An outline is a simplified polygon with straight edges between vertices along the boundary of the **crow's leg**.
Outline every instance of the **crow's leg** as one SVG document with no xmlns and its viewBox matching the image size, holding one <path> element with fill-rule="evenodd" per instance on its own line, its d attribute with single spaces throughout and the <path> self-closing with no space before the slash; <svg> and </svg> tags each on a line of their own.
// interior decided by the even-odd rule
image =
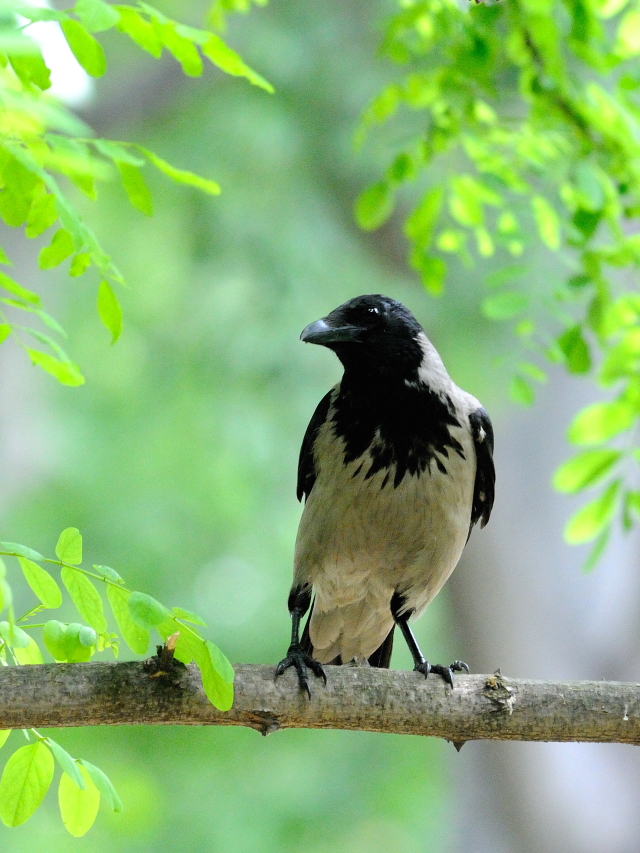
<svg viewBox="0 0 640 853">
<path fill-rule="evenodd" d="M 446 682 L 453 688 L 453 672 L 464 670 L 469 673 L 469 668 L 466 663 L 456 660 L 450 665 L 431 664 L 424 658 L 408 622 L 412 612 L 406 612 L 401 615 L 399 613 L 404 604 L 404 597 L 396 592 L 392 598 L 391 607 L 392 614 L 396 623 L 400 629 L 412 655 L 414 663 L 414 670 L 423 673 L 425 678 L 431 673 L 441 675 Z"/>
<path fill-rule="evenodd" d="M 326 675 L 323 666 L 303 649 L 300 640 L 300 622 L 308 610 L 311 602 L 311 588 L 308 586 L 296 587 L 291 590 L 288 601 L 288 606 L 292 621 L 291 642 L 286 656 L 278 665 L 276 669 L 276 678 L 284 673 L 288 668 L 293 666 L 297 672 L 300 689 L 306 692 L 309 698 L 311 698 L 310 684 L 308 678 L 308 670 L 310 669 L 316 677 L 321 677 L 326 685 Z"/>
</svg>

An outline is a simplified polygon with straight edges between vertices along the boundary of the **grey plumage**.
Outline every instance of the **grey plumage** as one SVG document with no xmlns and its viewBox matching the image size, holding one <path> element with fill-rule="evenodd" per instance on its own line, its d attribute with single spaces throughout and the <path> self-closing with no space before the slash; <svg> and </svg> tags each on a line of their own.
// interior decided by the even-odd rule
<svg viewBox="0 0 640 853">
<path fill-rule="evenodd" d="M 295 609 L 301 612 L 307 608 L 312 589 L 315 597 L 302 653 L 321 663 L 366 662 L 382 646 L 397 622 L 408 640 L 418 669 L 425 663 L 405 621 L 411 616 L 419 616 L 434 598 L 456 566 L 474 522 L 487 523 L 493 502 L 492 434 L 490 421 L 477 399 L 456 386 L 419 324 L 404 306 L 383 296 L 369 296 L 353 299 L 304 331 L 302 337 L 333 349 L 346 367 L 342 381 L 321 401 L 306 433 L 300 456 L 298 494 L 306 499 L 296 542 L 294 578 L 290 607 L 297 628 Z M 310 689 L 296 660 L 296 636 L 279 672 L 294 664 L 304 688 Z"/>
</svg>

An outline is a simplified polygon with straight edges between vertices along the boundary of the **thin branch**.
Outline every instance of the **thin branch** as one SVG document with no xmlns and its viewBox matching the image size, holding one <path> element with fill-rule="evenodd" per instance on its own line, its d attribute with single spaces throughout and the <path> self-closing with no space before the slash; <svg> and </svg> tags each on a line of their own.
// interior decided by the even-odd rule
<svg viewBox="0 0 640 853">
<path fill-rule="evenodd" d="M 423 678 L 419 673 L 348 667 L 328 667 L 328 686 L 316 681 L 310 702 L 299 690 L 293 672 L 274 681 L 274 666 L 237 665 L 235 708 L 224 714 L 207 702 L 197 668 L 177 666 L 167 675 L 145 662 L 55 664 L 4 667 L 0 672 L 0 728 L 17 728 L 147 724 L 212 725 L 243 725 L 267 734 L 282 728 L 327 728 L 438 736 L 458 744 L 475 739 L 640 743 L 640 684 L 613 682 L 551 682 L 515 680 L 498 675 L 457 675 L 453 691 L 438 677 Z"/>
</svg>

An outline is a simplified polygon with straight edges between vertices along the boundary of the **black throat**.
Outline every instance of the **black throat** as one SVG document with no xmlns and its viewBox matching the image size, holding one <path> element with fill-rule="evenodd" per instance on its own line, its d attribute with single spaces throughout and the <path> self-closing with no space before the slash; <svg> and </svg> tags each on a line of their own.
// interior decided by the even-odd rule
<svg viewBox="0 0 640 853">
<path fill-rule="evenodd" d="M 344 440 L 344 464 L 352 463 L 369 451 L 371 463 L 363 461 L 353 474 L 369 478 L 379 471 L 388 472 L 382 483 L 383 488 L 390 482 L 396 488 L 406 475 L 417 476 L 431 470 L 432 463 L 443 473 L 447 473 L 446 462 L 450 450 L 464 458 L 463 448 L 451 433 L 451 427 L 460 426 L 452 401 L 447 395 L 438 394 L 418 379 L 417 370 L 407 379 L 378 372 L 365 372 L 347 368 L 333 404 L 332 422 L 335 435 Z"/>
</svg>

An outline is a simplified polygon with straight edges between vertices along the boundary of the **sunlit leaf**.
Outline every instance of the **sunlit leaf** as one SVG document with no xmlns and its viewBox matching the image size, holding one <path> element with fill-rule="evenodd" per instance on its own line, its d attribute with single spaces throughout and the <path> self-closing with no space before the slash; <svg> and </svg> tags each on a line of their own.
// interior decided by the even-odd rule
<svg viewBox="0 0 640 853">
<path fill-rule="evenodd" d="M 206 624 L 201 618 L 191 611 L 180 607 L 174 607 L 173 612 L 176 617 L 183 619 L 192 623 L 198 625 L 206 627 Z"/>
<path fill-rule="evenodd" d="M 0 621 L 0 635 L 10 646 L 18 648 L 27 648 L 31 642 L 31 637 L 23 630 L 14 624 L 13 625 L 6 621 Z"/>
<path fill-rule="evenodd" d="M 91 580 L 79 571 L 64 565 L 61 574 L 62 580 L 79 612 L 85 621 L 98 633 L 102 633 L 107 630 L 107 623 L 105 618 L 102 600 Z"/>
<path fill-rule="evenodd" d="M 98 309 L 100 318 L 112 335 L 112 344 L 118 340 L 122 332 L 123 324 L 122 308 L 113 290 L 107 281 L 103 280 L 100 285 L 98 297 Z"/>
<path fill-rule="evenodd" d="M 36 665 L 44 663 L 44 660 L 40 648 L 32 636 L 28 645 L 24 647 L 13 646 L 13 652 L 19 665 Z"/>
<path fill-rule="evenodd" d="M 381 182 L 370 187 L 361 194 L 356 203 L 355 210 L 356 219 L 361 228 L 368 230 L 376 229 L 386 221 L 394 210 L 394 195 L 388 182 Z"/>
<path fill-rule="evenodd" d="M 577 324 L 564 332 L 558 339 L 558 344 L 566 359 L 567 366 L 570 372 L 579 374 L 588 372 L 591 367 L 591 358 L 589 346 L 583 335 L 581 326 Z"/>
<path fill-rule="evenodd" d="M 0 749 L 5 744 L 12 730 L 10 729 L 3 729 L 5 730 L 0 730 Z"/>
<path fill-rule="evenodd" d="M 59 560 L 74 565 L 78 565 L 82 563 L 82 536 L 78 529 L 74 527 L 69 527 L 62 531 L 56 545 L 55 552 Z"/>
<path fill-rule="evenodd" d="M 35 594 L 45 607 L 52 609 L 60 607 L 62 603 L 62 593 L 55 579 L 43 568 L 36 563 L 24 557 L 20 557 L 19 560 L 24 575 L 29 585 Z"/>
<path fill-rule="evenodd" d="M 56 661 L 66 661 L 66 650 L 65 645 L 66 625 L 56 620 L 50 620 L 45 623 L 43 631 L 43 637 L 46 647 Z"/>
<path fill-rule="evenodd" d="M 609 485 L 605 491 L 594 500 L 579 510 L 570 520 L 565 529 L 565 539 L 570 544 L 581 544 L 590 541 L 600 534 L 611 521 L 616 511 L 620 486 L 619 480 Z"/>
<path fill-rule="evenodd" d="M 203 178 L 191 172 L 174 167 L 150 150 L 138 145 L 136 148 L 157 168 L 175 182 L 193 186 L 212 195 L 216 195 L 220 193 L 220 186 L 214 181 Z"/>
<path fill-rule="evenodd" d="M 153 25 L 146 21 L 138 11 L 130 7 L 122 6 L 118 9 L 120 15 L 120 19 L 117 25 L 118 29 L 127 34 L 136 44 L 156 58 L 159 58 L 162 53 L 162 42 L 156 30 Z"/>
<path fill-rule="evenodd" d="M 64 772 L 61 776 L 58 795 L 60 811 L 64 825 L 72 836 L 81 837 L 90 829 L 96 819 L 100 803 L 100 792 L 94 783 L 86 767 L 79 765 L 85 784 L 83 788 L 79 787 L 71 776 Z"/>
<path fill-rule="evenodd" d="M 2 541 L 0 543 L 0 550 L 36 561 L 41 561 L 45 558 L 40 553 L 26 546 L 17 543 Z"/>
<path fill-rule="evenodd" d="M 70 361 L 60 361 L 53 356 L 47 353 L 27 347 L 25 348 L 33 364 L 38 366 L 55 377 L 61 384 L 76 387 L 82 385 L 85 381 L 77 365 Z"/>
<path fill-rule="evenodd" d="M 120 13 L 112 6 L 102 0 L 77 0 L 74 9 L 75 14 L 79 17 L 86 28 L 91 32 L 100 32 L 111 28 L 117 25 L 120 19 Z"/>
<path fill-rule="evenodd" d="M 560 491 L 570 493 L 574 493 L 593 485 L 606 476 L 622 455 L 622 451 L 611 449 L 601 449 L 585 451 L 562 465 L 554 474 L 554 487 Z"/>
<path fill-rule="evenodd" d="M 169 610 L 154 598 L 147 594 L 139 592 L 132 592 L 128 600 L 128 605 L 130 613 L 134 621 L 143 628 L 150 629 L 155 627 L 163 622 L 170 614 Z"/>
<path fill-rule="evenodd" d="M 539 195 L 535 195 L 532 200 L 532 205 L 534 214 L 540 235 L 543 241 L 550 249 L 555 250 L 559 249 L 561 241 L 560 228 L 560 221 L 558 215 L 547 199 Z"/>
<path fill-rule="evenodd" d="M 35 304 L 40 304 L 40 297 L 35 293 L 25 288 L 16 282 L 10 277 L 4 273 L 0 272 L 0 287 L 8 291 L 30 303 Z"/>
<path fill-rule="evenodd" d="M 120 161 L 118 164 L 124 188 L 130 201 L 135 207 L 148 216 L 153 216 L 153 199 L 148 186 L 139 168 L 126 162 Z"/>
<path fill-rule="evenodd" d="M 52 782 L 54 771 L 54 759 L 49 749 L 40 741 L 20 748 L 9 758 L 0 780 L 0 818 L 8 827 L 15 827 L 27 821 L 41 804 Z"/>
<path fill-rule="evenodd" d="M 96 77 L 103 76 L 107 68 L 107 60 L 102 46 L 88 31 L 80 22 L 70 18 L 63 21 L 61 26 L 70 48 L 80 64 L 89 75 Z"/>
<path fill-rule="evenodd" d="M 614 401 L 605 403 L 596 403 L 584 409 L 578 414 L 569 428 L 568 437 L 571 442 L 578 445 L 596 444 L 610 439 L 631 427 L 636 419 L 637 413 L 632 405 L 624 401 Z"/>
<path fill-rule="evenodd" d="M 511 399 L 520 404 L 526 406 L 531 406 L 535 401 L 535 391 L 532 385 L 527 380 L 520 376 L 515 376 L 512 381 L 510 388 L 510 393 Z"/>
<path fill-rule="evenodd" d="M 149 630 L 138 625 L 133 619 L 129 610 L 128 602 L 131 592 L 108 584 L 107 593 L 113 613 L 123 638 L 132 650 L 138 654 L 145 654 L 149 647 L 150 637 Z"/>
<path fill-rule="evenodd" d="M 44 270 L 50 269 L 60 264 L 72 254 L 75 249 L 75 245 L 73 237 L 66 229 L 62 228 L 55 233 L 49 246 L 42 249 L 39 258 L 39 267 Z"/>
</svg>

